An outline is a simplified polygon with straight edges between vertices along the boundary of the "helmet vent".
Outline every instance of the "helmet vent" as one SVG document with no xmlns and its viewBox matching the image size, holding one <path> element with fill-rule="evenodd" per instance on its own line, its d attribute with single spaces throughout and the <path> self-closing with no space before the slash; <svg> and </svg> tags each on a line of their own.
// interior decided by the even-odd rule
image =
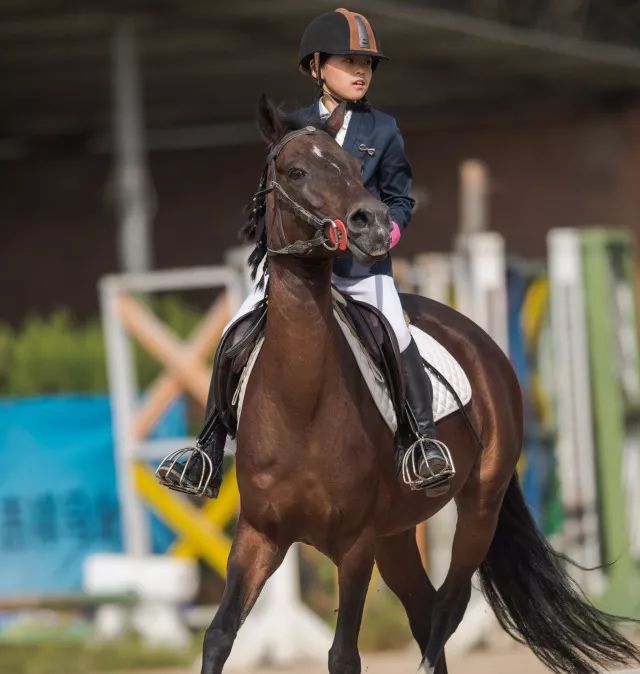
<svg viewBox="0 0 640 674">
<path fill-rule="evenodd" d="M 369 36 L 366 26 L 362 18 L 358 15 L 354 15 L 355 22 L 357 27 L 358 35 L 359 48 L 369 49 L 371 48 Z"/>
</svg>

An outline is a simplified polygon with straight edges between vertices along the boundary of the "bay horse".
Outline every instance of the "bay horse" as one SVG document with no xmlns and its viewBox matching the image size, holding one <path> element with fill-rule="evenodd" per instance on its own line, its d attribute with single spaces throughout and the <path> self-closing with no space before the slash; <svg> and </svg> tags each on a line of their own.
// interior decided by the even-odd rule
<svg viewBox="0 0 640 674">
<path fill-rule="evenodd" d="M 295 541 L 310 544 L 330 558 L 338 568 L 339 606 L 334 640 L 327 659 L 330 674 L 360 674 L 361 664 L 357 643 L 364 603 L 375 561 L 386 584 L 402 601 L 426 672 L 446 674 L 445 644 L 460 622 L 470 597 L 471 577 L 478 569 L 485 594 L 504 629 L 531 648 L 554 673 L 595 674 L 600 666 L 640 659 L 640 652 L 614 629 L 616 618 L 598 610 L 587 601 L 564 570 L 560 558 L 539 533 L 523 499 L 515 471 L 523 440 L 523 410 L 518 381 L 506 355 L 478 325 L 449 307 L 418 296 L 404 295 L 403 304 L 412 322 L 441 342 L 461 364 L 471 383 L 473 396 L 467 410 L 482 439 L 483 450 L 458 412 L 438 424 L 438 435 L 451 449 L 457 471 L 448 494 L 433 498 L 411 490 L 398 479 L 392 435 L 377 409 L 332 312 L 331 272 L 334 253 L 322 230 L 328 219 L 344 218 L 351 254 L 367 265 L 388 253 L 390 226 L 388 209 L 361 185 L 361 164 L 333 140 L 343 121 L 344 108 L 338 107 L 324 125 L 292 131 L 277 108 L 262 96 L 258 112 L 259 128 L 270 146 L 264 189 L 257 194 L 264 198 L 264 231 L 269 254 L 268 309 L 263 346 L 248 383 L 237 435 L 236 466 L 241 508 L 228 564 L 226 586 L 221 604 L 204 638 L 202 674 L 221 673 L 237 633 L 265 583 Z M 439 510 L 454 498 L 458 512 L 450 569 L 437 592 L 424 570 L 416 542 L 416 526 Z"/>
</svg>

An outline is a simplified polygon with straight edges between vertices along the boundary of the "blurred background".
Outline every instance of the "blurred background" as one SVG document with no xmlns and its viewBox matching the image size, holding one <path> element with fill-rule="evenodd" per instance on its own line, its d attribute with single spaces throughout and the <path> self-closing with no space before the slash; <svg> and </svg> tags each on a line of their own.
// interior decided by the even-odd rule
<svg viewBox="0 0 640 674">
<path fill-rule="evenodd" d="M 220 597 L 238 502 L 231 454 L 220 499 L 203 505 L 157 486 L 151 470 L 168 450 L 185 445 L 201 424 L 211 361 L 220 332 L 249 287 L 238 235 L 266 153 L 253 119 L 260 92 L 287 108 L 310 104 L 316 95 L 313 84 L 297 72 L 297 46 L 306 23 L 336 5 L 322 0 L 128 1 L 70 3 L 63 0 L 0 0 L 0 671 L 12 674 L 70 674 L 102 671 L 194 671 L 203 632 Z M 529 506 L 555 546 L 588 568 L 615 563 L 593 572 L 573 571 L 594 602 L 616 613 L 640 617 L 640 370 L 638 362 L 636 238 L 640 230 L 640 7 L 636 0 L 366 0 L 348 4 L 371 20 L 391 61 L 376 70 L 369 96 L 373 105 L 397 117 L 414 172 L 415 211 L 410 228 L 393 254 L 399 288 L 451 303 L 480 323 L 509 354 L 521 380 L 526 410 L 526 437 L 520 472 Z M 334 568 L 313 551 L 304 547 L 293 554 L 241 633 L 229 671 L 322 671 L 324 660 L 336 603 Z M 543 667 L 502 639 L 479 594 L 474 594 L 463 625 L 451 644 L 453 671 L 544 672 Z M 361 641 L 370 672 L 415 671 L 418 662 L 402 610 L 377 577 L 373 578 Z M 418 533 L 425 563 L 436 582 L 444 576 L 455 512 L 446 510 Z"/>
</svg>

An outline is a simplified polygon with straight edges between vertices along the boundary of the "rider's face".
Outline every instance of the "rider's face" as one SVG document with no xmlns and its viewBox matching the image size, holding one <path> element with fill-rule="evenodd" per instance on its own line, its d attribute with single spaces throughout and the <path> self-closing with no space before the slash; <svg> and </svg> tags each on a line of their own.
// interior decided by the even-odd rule
<svg viewBox="0 0 640 674">
<path fill-rule="evenodd" d="M 368 90 L 372 77 L 372 58 L 365 55 L 330 55 L 321 68 L 321 75 L 329 89 L 343 99 L 353 101 L 362 99 Z"/>
</svg>

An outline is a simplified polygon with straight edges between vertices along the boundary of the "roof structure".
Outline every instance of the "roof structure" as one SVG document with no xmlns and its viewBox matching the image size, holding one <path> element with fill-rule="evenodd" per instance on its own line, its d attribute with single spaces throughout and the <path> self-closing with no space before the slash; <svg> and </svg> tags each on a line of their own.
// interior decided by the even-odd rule
<svg viewBox="0 0 640 674">
<path fill-rule="evenodd" d="M 108 135 L 111 124 L 111 46 L 115 30 L 126 20 L 134 22 L 144 94 L 146 124 L 157 144 L 189 143 L 189 133 L 208 128 L 213 143 L 254 136 L 252 119 L 258 95 L 264 90 L 276 100 L 292 106 L 309 101 L 313 87 L 296 69 L 297 43 L 305 24 L 318 13 L 334 8 L 336 0 L 236 0 L 224 3 L 200 0 L 87 0 L 81 4 L 65 0 L 0 0 L 0 79 L 3 88 L 0 109 L 0 139 L 36 139 L 66 136 L 99 139 Z M 365 13 L 376 26 L 384 48 L 393 60 L 378 69 L 371 98 L 408 119 L 439 118 L 469 111 L 496 110 L 516 102 L 531 106 L 542 100 L 578 100 L 594 96 L 634 93 L 640 89 L 640 49 L 549 31 L 542 22 L 537 28 L 524 27 L 434 7 L 435 3 L 412 0 L 352 0 L 348 8 Z M 183 129 L 179 142 L 162 132 L 168 129 Z"/>
</svg>

